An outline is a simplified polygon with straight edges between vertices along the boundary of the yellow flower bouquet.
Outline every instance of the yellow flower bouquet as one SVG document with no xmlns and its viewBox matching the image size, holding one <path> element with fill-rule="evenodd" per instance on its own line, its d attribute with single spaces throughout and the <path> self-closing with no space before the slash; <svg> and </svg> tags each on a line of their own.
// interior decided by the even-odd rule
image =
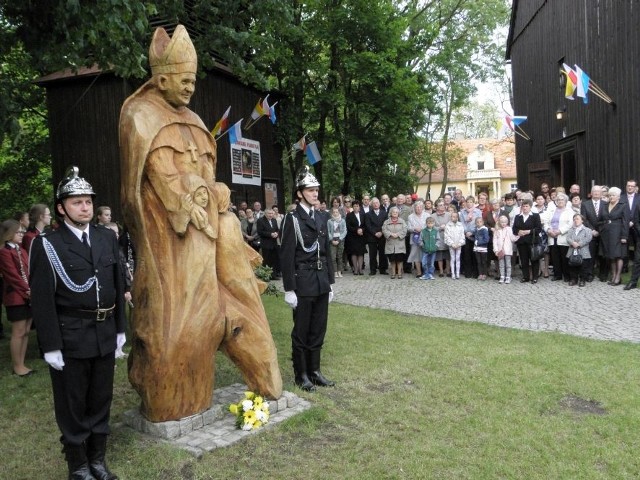
<svg viewBox="0 0 640 480">
<path fill-rule="evenodd" d="M 236 416 L 236 427 L 243 430 L 247 431 L 259 428 L 267 423 L 269 419 L 269 404 L 261 396 L 250 391 L 246 391 L 244 399 L 237 403 L 229 404 L 229 411 Z"/>
</svg>

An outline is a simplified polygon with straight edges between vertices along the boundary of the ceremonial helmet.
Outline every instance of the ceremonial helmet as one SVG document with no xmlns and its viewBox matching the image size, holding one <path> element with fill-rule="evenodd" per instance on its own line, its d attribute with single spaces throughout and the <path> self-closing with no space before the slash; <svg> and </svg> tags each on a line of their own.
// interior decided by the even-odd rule
<svg viewBox="0 0 640 480">
<path fill-rule="evenodd" d="M 296 186 L 298 190 L 302 190 L 306 188 L 316 187 L 320 187 L 320 184 L 314 175 L 310 173 L 308 165 L 304 165 L 298 172 L 296 179 Z"/>
<path fill-rule="evenodd" d="M 60 202 L 64 199 L 72 196 L 89 195 L 95 198 L 95 193 L 91 185 L 83 178 L 79 177 L 79 168 L 76 166 L 70 166 L 67 170 L 65 176 L 58 185 L 56 193 L 56 201 Z"/>
</svg>

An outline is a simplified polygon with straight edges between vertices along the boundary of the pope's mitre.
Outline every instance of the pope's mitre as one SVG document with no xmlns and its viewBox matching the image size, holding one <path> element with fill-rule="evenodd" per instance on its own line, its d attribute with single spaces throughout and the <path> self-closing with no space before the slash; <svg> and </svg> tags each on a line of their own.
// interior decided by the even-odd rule
<svg viewBox="0 0 640 480">
<path fill-rule="evenodd" d="M 178 25 L 175 30 L 171 39 L 164 28 L 160 27 L 155 30 L 149 50 L 149 61 L 153 75 L 159 74 L 176 73 L 197 73 L 197 54 L 192 42 L 186 29 L 183 25 Z"/>
</svg>

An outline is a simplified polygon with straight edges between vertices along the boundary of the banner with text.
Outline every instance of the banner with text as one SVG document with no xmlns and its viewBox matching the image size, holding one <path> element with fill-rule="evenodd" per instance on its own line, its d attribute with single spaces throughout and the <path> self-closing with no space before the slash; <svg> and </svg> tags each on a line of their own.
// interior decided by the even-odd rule
<svg viewBox="0 0 640 480">
<path fill-rule="evenodd" d="M 261 165 L 260 142 L 243 138 L 236 143 L 231 144 L 232 179 L 232 183 L 261 186 Z"/>
</svg>

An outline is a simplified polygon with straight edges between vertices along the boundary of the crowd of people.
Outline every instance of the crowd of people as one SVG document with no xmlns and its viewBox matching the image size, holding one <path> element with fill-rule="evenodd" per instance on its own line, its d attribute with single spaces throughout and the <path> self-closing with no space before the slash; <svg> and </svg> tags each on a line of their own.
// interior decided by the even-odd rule
<svg viewBox="0 0 640 480">
<path fill-rule="evenodd" d="M 621 274 L 626 272 L 631 258 L 634 270 L 624 290 L 636 289 L 640 274 L 640 199 L 637 182 L 631 179 L 626 182 L 625 189 L 596 185 L 585 196 L 576 183 L 567 190 L 560 186 L 553 188 L 543 182 L 539 192 L 515 190 L 492 200 L 486 192 L 465 197 L 460 189 L 435 200 L 419 198 L 416 194 L 381 195 L 379 199 L 365 194 L 359 201 L 348 195 L 335 196 L 329 203 L 319 200 L 316 210 L 325 215 L 331 250 L 331 260 L 338 279 L 347 271 L 355 275 L 389 275 L 389 279 L 401 279 L 408 275 L 425 281 L 444 276 L 456 280 L 462 276 L 485 281 L 491 278 L 508 285 L 517 276 L 519 282 L 536 284 L 540 279 L 565 282 L 570 286 L 583 286 L 596 278 L 612 286 L 622 285 Z M 275 206 L 262 213 L 259 202 L 255 202 L 252 209 L 243 203 L 238 210 L 245 240 L 264 254 L 265 263 L 274 268 L 274 278 L 279 278 L 278 255 L 270 253 L 260 243 L 276 238 L 267 248 L 278 249 L 278 233 L 283 217 Z M 259 218 L 273 219 L 274 226 L 260 228 Z"/>
</svg>

